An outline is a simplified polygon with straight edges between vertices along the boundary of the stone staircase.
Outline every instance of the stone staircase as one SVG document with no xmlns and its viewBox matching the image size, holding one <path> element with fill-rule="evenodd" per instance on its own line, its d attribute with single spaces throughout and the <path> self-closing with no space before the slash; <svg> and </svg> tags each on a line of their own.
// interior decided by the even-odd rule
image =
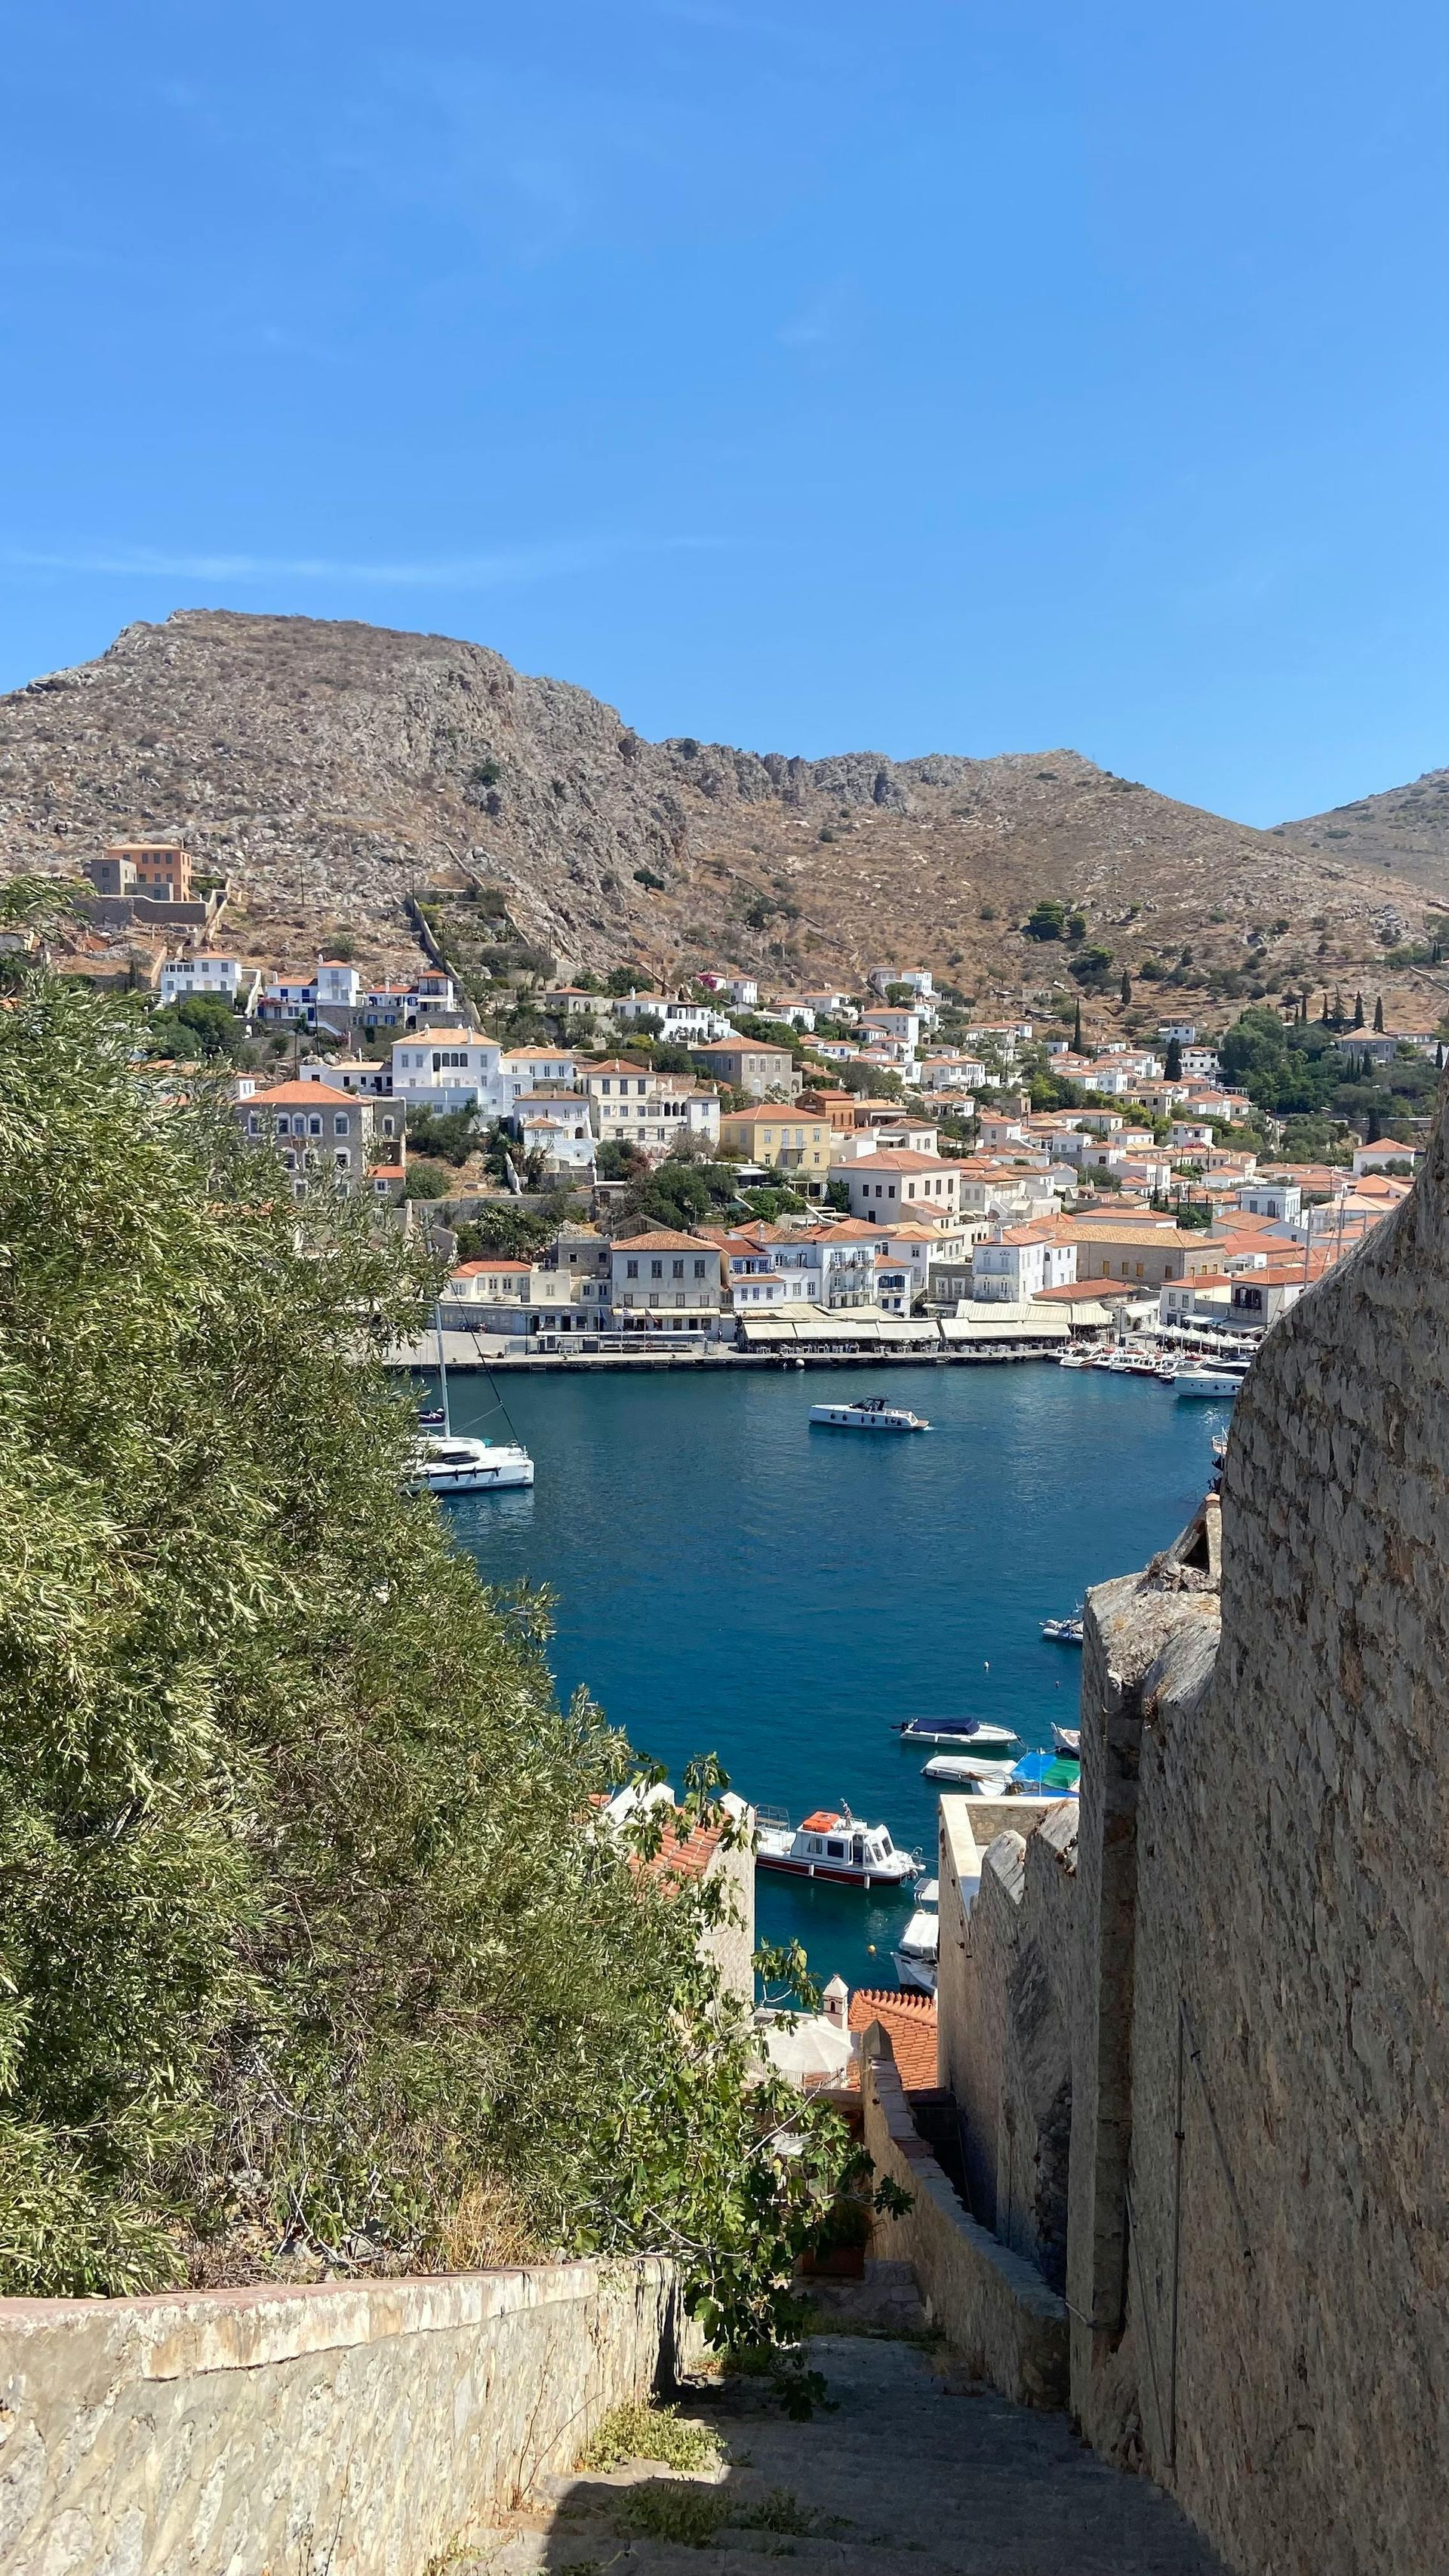
<svg viewBox="0 0 1449 2576">
<path fill-rule="evenodd" d="M 765 2576 L 761 2561 L 789 2558 L 801 2572 L 847 2570 L 849 2576 L 1219 2576 L 1219 2563 L 1169 2500 L 1147 2482 L 1107 2467 L 1073 2435 L 1064 2415 L 1023 2409 L 959 2378 L 931 2339 L 909 2283 L 878 2277 L 907 2268 L 880 2265 L 866 2285 L 823 2285 L 811 2359 L 828 2381 L 830 2406 L 802 2424 L 785 2420 L 758 2382 L 697 2382 L 684 2396 L 681 2411 L 717 2434 L 722 2458 L 714 2469 L 674 2473 L 649 2460 L 542 2480 L 534 2500 L 452 2563 L 460 2576 L 544 2576 L 555 2569 L 581 2576 Z"/>
</svg>

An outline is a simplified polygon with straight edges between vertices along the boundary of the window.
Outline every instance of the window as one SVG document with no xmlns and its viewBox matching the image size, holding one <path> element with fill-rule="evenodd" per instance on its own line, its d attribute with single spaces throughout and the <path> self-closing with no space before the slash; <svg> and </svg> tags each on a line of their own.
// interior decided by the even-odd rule
<svg viewBox="0 0 1449 2576">
<path fill-rule="evenodd" d="M 663 1276 L 663 1270 L 662 1259 L 651 1259 L 650 1268 L 650 1277 L 655 1280 L 661 1280 Z"/>
<path fill-rule="evenodd" d="M 626 1261 L 626 1277 L 630 1279 L 637 1279 L 639 1275 L 639 1265 L 637 1259 L 631 1259 Z"/>
<path fill-rule="evenodd" d="M 693 1266 L 693 1274 L 696 1280 L 703 1280 L 706 1275 L 706 1261 L 701 1258 L 695 1260 Z"/>
<path fill-rule="evenodd" d="M 828 1857 L 835 1859 L 846 1859 L 848 1848 L 844 1841 L 830 1840 L 826 1844 L 826 1852 Z"/>
<path fill-rule="evenodd" d="M 262 1122 L 258 1115 L 254 1112 L 248 1116 L 248 1133 L 252 1136 L 260 1135 Z"/>
<path fill-rule="evenodd" d="M 349 1134 L 350 1119 L 349 1114 L 344 1112 L 334 1113 L 334 1136 L 345 1137 Z"/>
<path fill-rule="evenodd" d="M 314 1137 L 321 1137 L 323 1123 L 320 1115 L 313 1115 L 308 1118 L 307 1125 L 309 1134 Z"/>
<path fill-rule="evenodd" d="M 674 1259 L 671 1265 L 671 1276 L 678 1281 L 685 1276 L 683 1259 Z"/>
</svg>

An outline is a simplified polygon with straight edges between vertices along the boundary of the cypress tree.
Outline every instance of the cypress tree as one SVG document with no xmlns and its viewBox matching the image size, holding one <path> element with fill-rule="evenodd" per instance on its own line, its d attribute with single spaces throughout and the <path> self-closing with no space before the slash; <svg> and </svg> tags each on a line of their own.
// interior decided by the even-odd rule
<svg viewBox="0 0 1449 2576">
<path fill-rule="evenodd" d="M 1323 995 L 1320 1016 L 1320 1022 L 1323 1026 L 1328 1024 L 1330 1012 L 1330 996 L 1325 988 Z"/>
<path fill-rule="evenodd" d="M 1356 994 L 1354 1019 L 1352 1024 L 1355 1030 L 1363 1028 L 1365 1024 L 1365 1011 L 1363 995 L 1361 991 Z"/>
<path fill-rule="evenodd" d="M 1083 1039 L 1081 1001 L 1079 996 L 1076 1004 L 1073 1039 L 1073 1051 L 1080 1055 L 1083 1051 Z"/>
<path fill-rule="evenodd" d="M 1182 1071 L 1182 1053 L 1180 1041 L 1175 1036 L 1169 1040 L 1165 1059 L 1164 1078 L 1173 1082 L 1180 1079 Z"/>
<path fill-rule="evenodd" d="M 1384 1033 L 1384 1020 L 1382 995 L 1376 999 L 1374 1018 L 1374 1031 L 1378 1034 Z"/>
<path fill-rule="evenodd" d="M 1121 977 L 1120 992 L 1120 1001 L 1124 1007 L 1130 1004 L 1132 999 L 1132 986 L 1129 973 L 1125 969 Z"/>
</svg>

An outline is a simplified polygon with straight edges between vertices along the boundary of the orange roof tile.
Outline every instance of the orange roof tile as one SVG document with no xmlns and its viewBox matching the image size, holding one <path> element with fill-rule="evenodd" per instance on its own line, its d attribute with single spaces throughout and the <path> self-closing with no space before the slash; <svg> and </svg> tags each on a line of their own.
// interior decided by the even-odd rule
<svg viewBox="0 0 1449 2576">
<path fill-rule="evenodd" d="M 847 2027 L 853 2032 L 861 2032 L 877 2021 L 890 2039 L 901 2083 L 906 2091 L 932 2089 L 938 2084 L 938 2020 L 935 1999 L 893 1991 L 862 1989 L 851 1994 Z M 851 2089 L 859 2089 L 859 2059 L 853 2061 L 846 2081 Z"/>
</svg>

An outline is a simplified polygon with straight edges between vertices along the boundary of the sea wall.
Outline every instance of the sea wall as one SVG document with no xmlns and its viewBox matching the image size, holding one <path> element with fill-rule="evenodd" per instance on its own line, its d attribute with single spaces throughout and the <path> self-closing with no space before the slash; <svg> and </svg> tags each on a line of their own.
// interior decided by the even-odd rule
<svg viewBox="0 0 1449 2576">
<path fill-rule="evenodd" d="M 952 1899 L 943 1832 L 941 2059 L 963 2111 L 972 2197 L 1016 2243 L 1032 2214 L 1017 2158 L 1045 2036 L 1064 2025 L 1070 2074 L 1066 2260 L 1073 2410 L 1095 2445 L 1167 2486 L 1242 2576 L 1395 2576 L 1444 2564 L 1449 2502 L 1449 1756 L 1442 1713 L 1449 1660 L 1449 1175 L 1442 1118 L 1418 1186 L 1393 1219 L 1274 1326 L 1237 1401 L 1221 1494 L 1162 1559 L 1089 1595 L 1083 1664 L 1081 1794 L 1074 1846 L 1042 1827 L 989 1845 L 970 1915 Z"/>
<path fill-rule="evenodd" d="M 683 2331 L 676 2283 L 668 2265 L 642 2259 L 608 2265 L 586 2261 L 458 2276 L 111 2300 L 0 2300 L 0 2576 L 305 2576 L 421 2576 L 421 2570 L 547 2472 L 568 2467 L 610 2408 L 673 2377 Z"/>
<path fill-rule="evenodd" d="M 876 2217 L 871 2248 L 879 2258 L 910 2262 L 931 2322 L 965 2361 L 970 2372 L 1021 2404 L 1059 2406 L 1066 2402 L 1068 2362 L 1066 2310 L 1029 2261 L 1005 2248 L 968 2214 L 915 2124 L 895 2065 L 887 2053 L 863 2065 L 864 2139 L 878 2173 L 892 2178 L 911 2194 L 912 2209 L 902 2218 Z"/>
</svg>

